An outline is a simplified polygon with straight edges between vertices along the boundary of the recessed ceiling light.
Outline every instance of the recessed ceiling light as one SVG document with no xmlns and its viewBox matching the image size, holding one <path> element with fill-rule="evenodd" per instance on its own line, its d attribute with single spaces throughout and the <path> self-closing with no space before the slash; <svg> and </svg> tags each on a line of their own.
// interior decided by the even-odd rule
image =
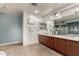
<svg viewBox="0 0 79 59">
<path fill-rule="evenodd" d="M 35 10 L 34 13 L 38 13 L 38 10 Z"/>
</svg>

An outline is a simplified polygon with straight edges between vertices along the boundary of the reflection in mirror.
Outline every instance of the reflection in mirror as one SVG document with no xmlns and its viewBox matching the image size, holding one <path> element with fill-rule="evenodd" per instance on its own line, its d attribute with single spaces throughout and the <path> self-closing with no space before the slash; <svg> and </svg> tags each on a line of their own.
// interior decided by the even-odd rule
<svg viewBox="0 0 79 59">
<path fill-rule="evenodd" d="M 78 35 L 79 33 L 79 17 L 75 18 L 64 20 L 61 21 L 55 20 L 54 26 L 55 24 L 55 32 L 56 32 L 61 35 L 67 35 L 71 34 Z"/>
</svg>

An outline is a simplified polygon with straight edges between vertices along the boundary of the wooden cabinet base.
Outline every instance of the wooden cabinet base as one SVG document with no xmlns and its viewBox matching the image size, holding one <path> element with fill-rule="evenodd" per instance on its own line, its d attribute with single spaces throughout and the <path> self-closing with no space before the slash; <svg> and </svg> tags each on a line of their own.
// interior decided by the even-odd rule
<svg viewBox="0 0 79 59">
<path fill-rule="evenodd" d="M 55 38 L 54 41 L 54 49 L 57 50 L 57 51 L 62 53 L 63 54 L 67 53 L 66 52 L 66 41 L 62 39 L 58 38 Z"/>
<path fill-rule="evenodd" d="M 66 55 L 73 56 L 79 56 L 79 42 L 71 41 L 67 40 L 66 43 Z"/>
<path fill-rule="evenodd" d="M 79 42 L 78 41 L 74 41 L 66 39 L 59 38 L 55 37 L 46 36 L 42 35 L 39 35 L 39 43 L 40 43 L 58 52 L 65 56 L 79 56 Z"/>
</svg>

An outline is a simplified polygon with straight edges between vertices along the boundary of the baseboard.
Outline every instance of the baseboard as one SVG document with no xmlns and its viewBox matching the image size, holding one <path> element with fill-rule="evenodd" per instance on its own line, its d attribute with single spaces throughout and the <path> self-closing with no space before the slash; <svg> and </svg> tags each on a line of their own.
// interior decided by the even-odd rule
<svg viewBox="0 0 79 59">
<path fill-rule="evenodd" d="M 13 44 L 22 43 L 22 41 L 20 41 L 16 42 L 6 43 L 0 44 L 0 46 L 10 45 Z"/>
</svg>

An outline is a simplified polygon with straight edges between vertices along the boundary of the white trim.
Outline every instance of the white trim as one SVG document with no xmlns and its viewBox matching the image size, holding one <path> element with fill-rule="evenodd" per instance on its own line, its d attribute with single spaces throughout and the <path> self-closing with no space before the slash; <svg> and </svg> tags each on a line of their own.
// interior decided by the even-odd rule
<svg viewBox="0 0 79 59">
<path fill-rule="evenodd" d="M 19 41 L 17 42 L 6 43 L 0 44 L 0 46 L 8 45 L 20 43 L 23 41 Z"/>
</svg>

